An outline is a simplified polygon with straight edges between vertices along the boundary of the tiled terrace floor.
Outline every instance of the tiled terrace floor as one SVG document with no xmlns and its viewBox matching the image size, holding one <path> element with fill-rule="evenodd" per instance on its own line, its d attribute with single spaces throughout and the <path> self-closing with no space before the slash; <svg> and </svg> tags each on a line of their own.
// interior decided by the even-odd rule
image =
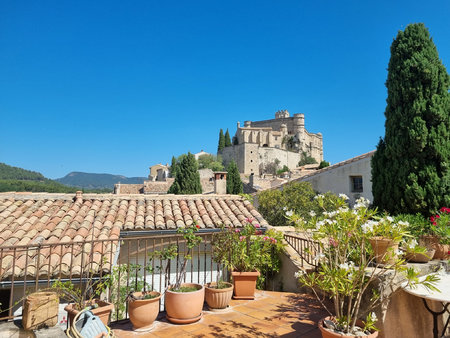
<svg viewBox="0 0 450 338">
<path fill-rule="evenodd" d="M 211 312 L 204 308 L 203 317 L 199 322 L 185 325 L 177 325 L 169 323 L 164 317 L 164 312 L 160 315 L 150 331 L 143 333 L 133 332 L 129 321 L 111 325 L 117 338 L 140 337 L 195 337 L 199 338 L 214 337 L 224 338 L 229 337 L 300 337 L 317 338 L 321 337 L 317 324 L 318 320 L 326 316 L 326 313 L 313 296 L 302 294 L 262 291 L 258 291 L 255 300 L 231 300 L 230 308 L 222 312 Z"/>
</svg>

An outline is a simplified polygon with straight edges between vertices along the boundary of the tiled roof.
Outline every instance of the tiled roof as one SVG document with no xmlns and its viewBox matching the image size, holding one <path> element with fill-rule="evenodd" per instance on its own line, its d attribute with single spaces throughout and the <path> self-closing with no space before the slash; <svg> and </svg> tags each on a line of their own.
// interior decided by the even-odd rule
<svg viewBox="0 0 450 338">
<path fill-rule="evenodd" d="M 195 220 L 201 228 L 215 228 L 223 225 L 237 227 L 245 226 L 247 218 L 253 218 L 263 226 L 268 225 L 250 202 L 239 196 L 231 195 L 147 195 L 77 194 L 77 196 L 65 194 L 31 193 L 0 193 L 0 279 L 12 272 L 12 250 L 5 247 L 24 245 L 43 245 L 65 243 L 80 241 L 118 239 L 121 231 L 169 230 L 191 225 Z M 47 250 L 41 250 L 42 259 L 50 260 L 48 273 L 53 274 L 58 271 L 51 271 L 51 266 L 56 266 L 61 258 L 64 259 L 69 249 L 60 252 L 60 248 L 52 250 L 47 246 Z M 110 241 L 108 246 L 99 245 L 94 253 L 109 258 L 111 252 L 115 252 L 117 243 Z M 27 260 L 25 254 L 16 261 L 15 273 L 19 276 Z M 28 266 L 35 257 L 28 256 Z M 33 274 L 31 265 L 28 273 Z M 81 255 L 83 250 L 79 249 L 77 253 Z M 11 257 L 6 255 L 9 249 Z"/>
</svg>

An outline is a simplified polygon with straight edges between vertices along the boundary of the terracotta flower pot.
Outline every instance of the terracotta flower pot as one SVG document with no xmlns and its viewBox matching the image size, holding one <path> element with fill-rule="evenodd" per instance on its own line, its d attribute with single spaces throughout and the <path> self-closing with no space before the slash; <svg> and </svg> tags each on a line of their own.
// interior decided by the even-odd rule
<svg viewBox="0 0 450 338">
<path fill-rule="evenodd" d="M 353 338 L 357 337 L 370 338 L 376 338 L 378 335 L 378 331 L 375 331 L 368 335 L 361 336 L 351 335 L 344 335 L 340 333 L 334 331 L 330 329 L 324 327 L 324 323 L 322 323 L 326 320 L 334 321 L 332 317 L 325 317 L 319 321 L 318 326 L 321 332 L 323 338 Z M 362 327 L 364 326 L 362 322 L 363 321 L 358 320 L 356 323 L 357 326 Z"/>
<path fill-rule="evenodd" d="M 440 244 L 439 240 L 440 241 L 438 236 L 434 235 L 422 235 L 419 240 L 419 244 L 428 248 L 429 249 L 434 249 L 435 251 L 434 255 L 431 259 L 446 259 L 450 256 L 449 255 L 450 246 L 445 244 Z"/>
<path fill-rule="evenodd" d="M 165 294 L 165 299 L 166 317 L 170 322 L 178 324 L 187 324 L 195 322 L 201 319 L 202 315 L 202 310 L 204 301 L 205 289 L 203 285 L 197 284 L 185 283 L 180 286 L 193 287 L 197 288 L 197 291 L 189 292 L 174 292 L 168 289 Z"/>
<path fill-rule="evenodd" d="M 129 318 L 133 325 L 134 330 L 142 331 L 150 329 L 154 321 L 157 317 L 159 312 L 160 307 L 160 303 L 161 293 L 154 291 L 147 293 L 157 297 L 149 299 L 145 299 L 129 300 L 128 305 Z M 136 298 L 142 297 L 143 293 L 141 292 L 136 292 L 132 294 Z"/>
<path fill-rule="evenodd" d="M 234 294 L 233 299 L 242 299 L 253 300 L 255 297 L 256 282 L 260 274 L 258 271 L 248 272 L 238 272 L 234 271 L 231 273 L 234 287 Z"/>
<path fill-rule="evenodd" d="M 422 263 L 426 263 L 432 259 L 435 254 L 435 250 L 433 249 L 427 249 L 429 250 L 425 253 L 407 253 L 405 257 L 409 262 Z"/>
<path fill-rule="evenodd" d="M 219 289 L 215 287 L 218 283 L 208 283 L 205 287 L 205 299 L 210 309 L 225 309 L 228 305 L 232 297 L 233 293 L 233 286 L 231 283 L 223 282 L 228 287 Z"/>
<path fill-rule="evenodd" d="M 94 303 L 99 305 L 98 306 L 98 307 L 91 310 L 92 313 L 100 318 L 102 322 L 106 325 L 110 324 L 109 323 L 111 313 L 115 306 L 111 303 L 97 299 L 94 299 Z M 80 311 L 75 309 L 75 305 L 76 304 L 72 303 L 67 305 L 64 309 L 68 312 L 68 318 L 69 324 L 70 326 L 72 321 L 78 313 Z"/>
<path fill-rule="evenodd" d="M 382 237 L 374 237 L 369 240 L 374 251 L 375 259 L 377 263 L 382 264 L 394 264 L 397 259 L 396 253 L 398 250 L 398 243 L 390 239 Z"/>
</svg>

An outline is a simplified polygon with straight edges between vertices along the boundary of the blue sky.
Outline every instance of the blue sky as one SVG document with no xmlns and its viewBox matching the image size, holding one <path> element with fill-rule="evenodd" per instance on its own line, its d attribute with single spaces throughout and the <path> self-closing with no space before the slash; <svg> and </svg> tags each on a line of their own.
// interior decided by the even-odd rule
<svg viewBox="0 0 450 338">
<path fill-rule="evenodd" d="M 121 174 L 128 176 L 147 176 L 150 164 L 170 162 L 172 156 L 187 152 L 216 151 L 219 128 L 229 128 L 234 135 L 237 121 L 270 119 L 278 109 L 286 109 L 293 113 L 304 113 L 307 130 L 324 134 L 324 159 L 335 163 L 374 149 L 380 136 L 384 135 L 385 84 L 390 46 L 398 31 L 415 22 L 424 22 L 429 29 L 444 64 L 448 70 L 450 59 L 450 2 L 445 0 L 417 1 L 97 1 L 3 1 L 0 6 L 0 162 L 38 171 L 51 178 L 61 177 L 72 171 Z"/>
</svg>

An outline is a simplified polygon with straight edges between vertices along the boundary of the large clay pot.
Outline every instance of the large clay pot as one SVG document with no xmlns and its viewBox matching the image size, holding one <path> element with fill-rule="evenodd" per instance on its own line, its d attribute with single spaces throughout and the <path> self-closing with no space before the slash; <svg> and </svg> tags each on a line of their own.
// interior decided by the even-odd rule
<svg viewBox="0 0 450 338">
<path fill-rule="evenodd" d="M 114 307 L 115 306 L 111 303 L 97 299 L 94 299 L 94 303 L 98 305 L 98 307 L 97 308 L 93 308 L 91 311 L 94 315 L 98 316 L 105 325 L 109 324 L 111 312 L 113 311 Z M 72 321 L 78 313 L 79 311 L 75 309 L 75 305 L 76 304 L 72 303 L 67 305 L 64 309 L 68 312 L 68 316 L 69 324 L 70 326 Z"/>
<path fill-rule="evenodd" d="M 234 294 L 233 299 L 240 299 L 253 300 L 255 297 L 256 283 L 257 279 L 260 275 L 259 271 L 247 272 L 238 272 L 234 271 L 231 273 L 234 287 Z"/>
<path fill-rule="evenodd" d="M 397 258 L 396 252 L 398 251 L 398 243 L 390 239 L 382 237 L 374 237 L 369 240 L 374 251 L 375 259 L 378 264 L 393 264 L 396 262 Z"/>
<path fill-rule="evenodd" d="M 407 253 L 405 256 L 406 260 L 410 262 L 417 263 L 426 263 L 432 259 L 435 254 L 435 249 L 427 249 L 429 250 L 425 253 Z"/>
<path fill-rule="evenodd" d="M 208 283 L 205 287 L 205 299 L 210 309 L 225 309 L 228 305 L 232 297 L 233 293 L 233 284 L 226 282 L 221 282 L 227 285 L 227 287 L 219 289 L 217 287 L 216 289 L 217 283 Z"/>
<path fill-rule="evenodd" d="M 156 297 L 155 298 L 145 299 L 136 299 L 128 301 L 128 306 L 129 318 L 133 325 L 133 329 L 139 331 L 144 331 L 150 329 L 154 321 L 157 317 L 159 312 L 160 307 L 160 303 L 161 293 L 154 291 L 146 293 Z M 135 292 L 133 294 L 134 298 L 139 298 L 143 296 L 143 292 Z"/>
<path fill-rule="evenodd" d="M 327 328 L 325 328 L 323 322 L 326 320 L 334 321 L 332 317 L 326 317 L 319 321 L 318 326 L 321 332 L 323 338 L 354 338 L 356 337 L 361 338 L 359 337 L 368 338 L 374 338 L 378 337 L 378 331 L 375 331 L 368 335 L 363 336 L 349 335 L 344 335 Z M 355 324 L 361 327 L 363 326 L 363 325 L 362 321 L 358 320 Z"/>
<path fill-rule="evenodd" d="M 182 286 L 197 288 L 197 291 L 189 292 L 174 292 L 168 289 L 165 294 L 165 300 L 166 316 L 169 321 L 178 324 L 187 324 L 195 322 L 201 319 L 205 292 L 203 285 L 190 283 L 186 283 L 181 285 Z"/>
</svg>

